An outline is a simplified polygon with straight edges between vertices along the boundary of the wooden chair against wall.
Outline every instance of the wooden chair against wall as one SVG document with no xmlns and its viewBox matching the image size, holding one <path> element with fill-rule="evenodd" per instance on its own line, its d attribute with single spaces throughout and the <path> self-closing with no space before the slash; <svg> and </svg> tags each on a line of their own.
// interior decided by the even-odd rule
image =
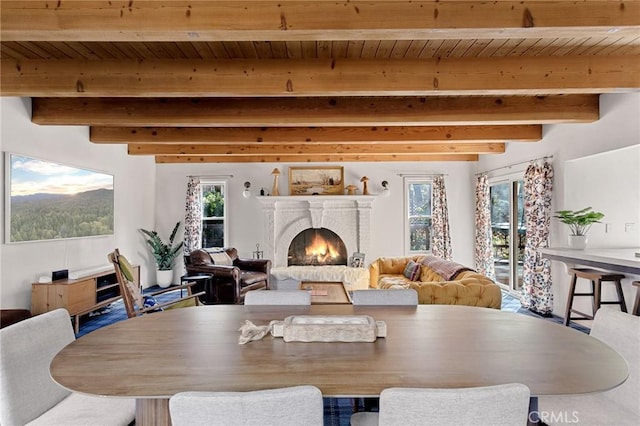
<svg viewBox="0 0 640 426">
<path fill-rule="evenodd" d="M 133 269 L 127 259 L 116 249 L 108 255 L 109 261 L 113 264 L 119 285 L 127 315 L 130 318 L 157 311 L 165 308 L 169 309 L 178 307 L 195 306 L 199 305 L 198 297 L 205 294 L 204 292 L 192 293 L 191 287 L 196 283 L 192 282 L 177 286 L 175 286 L 145 295 L 142 292 L 140 286 L 133 281 Z M 145 306 L 145 298 L 152 297 L 168 292 L 183 289 L 187 289 L 187 296 L 177 299 L 161 303 L 157 303 Z"/>
</svg>

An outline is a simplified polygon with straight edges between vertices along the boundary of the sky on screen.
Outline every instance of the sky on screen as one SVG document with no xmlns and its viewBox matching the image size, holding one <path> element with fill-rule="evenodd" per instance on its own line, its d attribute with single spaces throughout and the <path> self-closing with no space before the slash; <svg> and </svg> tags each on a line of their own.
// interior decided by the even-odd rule
<svg viewBox="0 0 640 426">
<path fill-rule="evenodd" d="M 113 176 L 92 171 L 80 169 L 27 157 L 11 155 L 11 196 L 29 195 L 38 193 L 61 194 L 69 195 L 99 189 L 113 189 Z"/>
</svg>

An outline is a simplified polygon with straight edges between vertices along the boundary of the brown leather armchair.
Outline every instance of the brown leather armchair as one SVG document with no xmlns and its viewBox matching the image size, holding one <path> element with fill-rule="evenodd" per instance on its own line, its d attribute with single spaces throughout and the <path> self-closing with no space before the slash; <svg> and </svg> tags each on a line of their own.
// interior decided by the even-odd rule
<svg viewBox="0 0 640 426">
<path fill-rule="evenodd" d="M 21 321 L 25 319 L 31 318 L 31 312 L 27 309 L 0 309 L 0 328 L 3 328 Z"/>
<path fill-rule="evenodd" d="M 271 261 L 267 259 L 240 259 L 235 248 L 224 249 L 232 261 L 232 265 L 215 264 L 210 254 L 204 250 L 195 250 L 185 257 L 186 272 L 190 275 L 204 273 L 212 274 L 214 297 L 218 303 L 235 304 L 243 304 L 246 292 L 254 290 L 264 290 L 270 288 L 270 277 Z"/>
</svg>

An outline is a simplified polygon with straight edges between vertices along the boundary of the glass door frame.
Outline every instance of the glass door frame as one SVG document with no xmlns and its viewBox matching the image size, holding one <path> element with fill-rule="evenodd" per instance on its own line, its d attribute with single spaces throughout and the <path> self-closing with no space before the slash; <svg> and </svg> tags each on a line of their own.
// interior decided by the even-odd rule
<svg viewBox="0 0 640 426">
<path fill-rule="evenodd" d="M 497 280 L 497 270 L 496 273 L 496 283 L 506 290 L 513 294 L 517 294 L 521 291 L 522 279 L 522 266 L 519 266 L 518 259 L 519 251 L 524 252 L 524 246 L 520 247 L 520 235 L 518 209 L 518 190 L 522 190 L 524 176 L 524 172 L 505 175 L 499 177 L 489 178 L 490 191 L 492 186 L 509 184 L 509 224 L 508 228 L 509 234 L 508 248 L 509 270 L 509 283 L 505 284 Z M 525 222 L 523 216 L 522 218 L 523 225 Z M 524 204 L 522 208 L 524 216 Z M 526 236 L 526 228 L 524 231 Z"/>
</svg>

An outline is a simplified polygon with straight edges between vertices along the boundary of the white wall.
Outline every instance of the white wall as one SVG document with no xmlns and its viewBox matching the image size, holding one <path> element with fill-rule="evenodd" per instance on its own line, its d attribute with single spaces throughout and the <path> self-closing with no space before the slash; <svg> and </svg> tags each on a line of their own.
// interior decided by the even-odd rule
<svg viewBox="0 0 640 426">
<path fill-rule="evenodd" d="M 93 145 L 88 140 L 88 127 L 38 126 L 30 122 L 30 100 L 14 98 L 0 98 L 2 128 L 0 142 L 2 150 L 107 172 L 115 175 L 116 216 L 114 236 L 85 239 L 2 245 L 0 249 L 1 307 L 30 307 L 30 285 L 37 277 L 62 268 L 76 269 L 106 264 L 106 253 L 119 246 L 134 262 L 143 264 L 143 281 L 152 281 L 153 263 L 138 229 L 142 227 L 157 230 L 165 237 L 176 221 L 184 219 L 186 175 L 234 174 L 229 181 L 230 245 L 238 247 L 241 256 L 250 257 L 256 243 L 263 243 L 262 212 L 255 198 L 245 199 L 241 196 L 244 180 L 251 181 L 254 196 L 262 186 L 270 192 L 272 183 L 271 171 L 277 166 L 282 172 L 279 181 L 281 193 L 286 194 L 288 166 L 301 164 L 155 164 L 152 158 L 128 156 L 124 145 Z M 392 193 L 390 197 L 376 199 L 372 213 L 372 251 L 366 255 L 368 261 L 379 256 L 402 255 L 404 246 L 402 179 L 398 173 L 445 173 L 454 259 L 462 264 L 473 265 L 474 204 L 473 187 L 473 173 L 506 166 L 546 155 L 554 155 L 555 181 L 553 209 L 564 208 L 564 161 L 638 144 L 640 140 L 640 93 L 601 95 L 601 120 L 590 124 L 560 125 L 545 126 L 543 141 L 535 143 L 509 143 L 506 154 L 482 156 L 480 163 L 344 163 L 346 184 L 354 183 L 361 189 L 360 178 L 365 175 L 370 178 L 370 191 L 376 193 L 381 190 L 380 181 L 389 180 Z M 566 292 L 566 278 L 560 264 L 553 264 L 556 313 L 562 313 Z M 557 222 L 552 221 L 551 242 L 553 246 L 563 246 L 565 231 Z M 629 282 L 625 281 L 626 296 L 631 297 Z M 625 208 L 624 197 L 620 197 L 619 209 Z"/>
<path fill-rule="evenodd" d="M 640 247 L 640 144 L 639 144 L 564 162 L 564 185 L 565 191 L 563 208 L 574 210 L 590 207 L 595 211 L 605 214 L 601 224 L 594 224 L 588 232 L 588 247 L 593 248 Z M 568 236 L 568 226 L 564 226 L 565 232 Z M 623 201 L 622 209 L 619 201 Z"/>
<path fill-rule="evenodd" d="M 444 173 L 448 199 L 454 259 L 462 264 L 473 265 L 473 218 L 474 210 L 471 177 L 473 163 L 457 162 L 435 163 L 344 163 L 345 185 L 354 184 L 361 190 L 360 178 L 366 175 L 369 179 L 369 189 L 372 194 L 382 191 L 381 180 L 389 180 L 391 191 L 390 197 L 375 199 L 372 212 L 372 227 L 371 252 L 366 254 L 367 262 L 380 256 L 400 256 L 404 254 L 403 210 L 403 183 L 399 173 Z M 301 164 L 157 164 L 157 196 L 156 221 L 160 229 L 167 234 L 176 221 L 184 219 L 184 211 L 187 175 L 202 176 L 232 174 L 233 178 L 228 181 L 228 199 L 230 216 L 229 245 L 237 248 L 241 257 L 251 257 L 257 243 L 264 247 L 263 214 L 256 198 L 244 199 L 241 194 L 245 180 L 251 182 L 252 194 L 257 195 L 261 187 L 271 193 L 273 178 L 271 173 L 275 166 L 280 169 L 279 186 L 281 196 L 288 194 L 288 167 Z"/>
<path fill-rule="evenodd" d="M 39 126 L 31 123 L 31 101 L 27 99 L 1 97 L 0 101 L 1 109 L 1 151 L 26 155 L 49 161 L 114 174 L 115 213 L 115 232 L 113 236 L 7 244 L 2 244 L 0 254 L 0 291 L 1 295 L 0 308 L 30 308 L 31 284 L 41 275 L 51 276 L 52 270 L 67 269 L 82 269 L 102 265 L 108 265 L 107 254 L 118 246 L 134 263 L 142 263 L 143 279 L 148 278 L 148 271 L 154 269 L 138 227 L 154 227 L 155 193 L 155 165 L 152 158 L 127 156 L 126 145 L 100 145 L 89 143 L 88 126 Z M 4 237 L 4 219 L 1 226 Z M 4 172 L 1 179 L 4 187 Z"/>
<path fill-rule="evenodd" d="M 477 172 L 497 169 L 493 174 L 508 173 L 523 166 L 508 168 L 506 166 L 553 154 L 554 178 L 554 186 L 552 204 L 552 211 L 576 207 L 565 205 L 565 162 L 579 158 L 631 146 L 640 143 L 640 93 L 600 95 L 600 119 L 594 123 L 584 124 L 564 124 L 543 126 L 543 141 L 532 143 L 509 143 L 505 154 L 482 156 L 477 165 Z M 568 288 L 568 276 L 564 265 L 559 262 L 552 262 L 552 271 L 554 302 L 554 313 L 563 316 Z M 566 247 L 567 227 L 553 218 L 551 227 L 550 242 L 551 247 Z M 620 193 L 618 183 L 613 178 L 608 181 L 609 190 L 619 195 L 612 200 L 613 204 L 608 209 L 626 209 L 628 205 L 625 193 Z M 630 284 L 631 279 L 626 279 L 623 284 L 627 304 L 633 306 L 632 302 L 636 291 Z M 609 296 L 609 289 L 605 289 L 605 297 Z M 580 184 L 571 181 L 570 185 Z M 612 163 L 611 168 L 619 166 Z"/>
</svg>

